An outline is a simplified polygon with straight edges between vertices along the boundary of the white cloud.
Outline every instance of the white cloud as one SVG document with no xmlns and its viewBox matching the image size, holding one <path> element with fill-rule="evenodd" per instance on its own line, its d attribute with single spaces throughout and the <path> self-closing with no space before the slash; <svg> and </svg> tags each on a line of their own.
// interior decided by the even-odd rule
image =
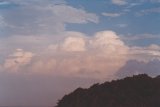
<svg viewBox="0 0 160 107">
<path fill-rule="evenodd" d="M 2 51 L 6 51 L 6 55 L 12 52 L 13 49 L 18 48 L 25 50 L 17 50 L 12 54 L 10 54 L 6 60 L 4 59 L 5 64 L 1 64 L 1 68 L 5 67 L 6 70 L 22 72 L 27 71 L 31 73 L 41 73 L 59 75 L 68 76 L 72 75 L 74 77 L 82 77 L 101 78 L 101 79 L 113 77 L 114 75 L 121 67 L 125 65 L 126 61 L 131 59 L 141 61 L 148 61 L 154 59 L 159 59 L 160 55 L 159 45 L 154 44 L 150 46 L 146 47 L 137 47 L 133 46 L 131 47 L 127 46 L 115 32 L 111 31 L 101 31 L 92 36 L 87 36 L 79 32 L 66 32 L 68 31 L 60 33 L 62 34 L 56 36 L 57 37 L 55 40 L 55 36 L 15 36 L 9 37 L 2 40 L 3 47 L 10 46 L 7 51 L 7 49 Z M 33 52 L 36 55 L 33 58 Z M 26 50 L 30 50 L 29 54 L 25 49 Z M 30 57 L 27 56 L 30 55 Z"/>
<path fill-rule="evenodd" d="M 79 9 L 77 9 L 73 7 L 65 5 L 54 5 L 56 6 L 51 6 L 47 8 L 50 9 L 51 9 L 53 13 L 66 22 L 71 23 L 87 23 L 88 21 L 96 23 L 98 23 L 98 18 L 95 14 L 89 13 L 88 14 L 85 10 Z"/>
<path fill-rule="evenodd" d="M 16 52 L 12 53 L 14 54 L 9 55 L 7 59 L 5 60 L 4 65 L 3 65 L 6 70 L 13 71 L 15 72 L 19 70 L 17 69 L 21 69 L 19 68 L 22 67 L 28 64 L 31 60 L 34 54 L 30 52 L 27 52 L 21 49 L 17 49 Z"/>
<path fill-rule="evenodd" d="M 3 40 L 6 44 L 3 45 L 8 45 L 12 46 L 11 49 L 18 47 L 25 50 L 16 50 L 16 52 L 12 54 L 6 59 L 4 64 L 1 65 L 5 65 L 5 69 L 10 70 L 21 72 L 27 71 L 31 73 L 52 73 L 55 75 L 59 75 L 70 76 L 68 75 L 84 77 L 101 78 L 109 78 L 110 76 L 108 75 L 113 75 L 118 69 L 124 65 L 127 59 L 128 47 L 121 40 L 114 31 L 101 31 L 101 32 L 97 32 L 94 36 L 86 37 L 86 35 L 78 32 L 63 32 L 61 36 L 56 36 L 60 38 L 55 39 L 54 41 L 55 36 L 14 36 L 7 38 Z M 24 51 L 29 49 L 32 53 Z M 35 57 L 33 57 L 33 52 L 35 55 Z M 19 38 L 18 40 L 17 42 L 17 38 Z M 10 53 L 10 51 L 7 52 Z"/>
<path fill-rule="evenodd" d="M 48 58 L 45 59 L 41 60 L 43 59 L 37 60 L 31 64 L 30 68 L 28 69 L 31 70 L 31 73 L 41 73 L 46 74 L 56 72 L 55 70 L 56 70 L 57 63 L 55 59 L 51 58 L 52 59 L 46 59 Z"/>
<path fill-rule="evenodd" d="M 124 45 L 123 40 L 122 42 L 118 36 L 117 36 L 115 32 L 111 31 L 104 31 L 96 33 L 95 38 L 92 40 L 91 41 L 92 46 L 97 49 L 101 49 L 105 52 L 106 52 L 110 53 L 109 52 L 113 53 L 117 51 L 117 48 L 118 49 L 119 49 L 118 51 L 121 52 L 122 50 L 122 52 L 124 51 L 123 48 L 126 49 L 128 48 Z"/>
<path fill-rule="evenodd" d="M 130 60 L 145 61 L 147 62 L 155 59 L 159 59 L 160 57 L 160 50 L 159 46 L 154 44 L 147 47 L 130 47 L 124 44 L 124 42 L 117 36 L 115 32 L 111 31 L 101 31 L 103 32 L 98 32 L 93 36 L 89 38 L 85 38 L 86 43 L 85 48 L 86 50 L 81 53 L 70 53 L 70 54 L 63 52 L 59 49 L 60 56 L 56 56 L 58 57 L 57 61 L 59 66 L 56 65 L 56 70 L 60 72 L 64 75 L 69 75 L 71 74 L 77 76 L 91 77 L 98 78 L 102 78 L 109 77 L 109 75 L 114 75 L 114 73 L 116 73 L 118 69 L 125 65 L 126 61 Z M 57 51 L 55 47 L 60 45 L 53 45 L 54 52 L 55 51 Z M 67 72 L 62 72 L 64 71 L 69 71 Z M 59 57 L 63 56 L 63 58 Z"/>
<path fill-rule="evenodd" d="M 70 52 L 68 51 L 79 51 L 77 52 L 81 51 L 85 51 L 86 49 L 85 44 L 85 40 L 83 38 L 79 37 L 68 37 L 68 39 L 67 37 L 62 45 L 62 50 Z"/>
<path fill-rule="evenodd" d="M 102 13 L 103 16 L 112 17 L 118 17 L 122 15 L 119 13 Z"/>
<path fill-rule="evenodd" d="M 112 3 L 116 5 L 123 5 L 127 4 L 126 0 L 112 0 Z"/>
<path fill-rule="evenodd" d="M 124 65 L 127 59 L 128 48 L 113 31 L 103 31 L 101 32 L 97 32 L 94 36 L 86 38 L 85 39 L 85 35 L 83 35 L 77 32 L 69 32 L 70 36 L 67 36 L 63 41 L 50 45 L 48 45 L 47 52 L 42 54 L 40 54 L 33 60 L 31 65 L 32 65 L 29 69 L 29 71 L 37 72 L 42 73 L 54 73 L 54 75 L 59 75 L 70 76 L 68 75 L 84 77 L 99 78 L 103 79 L 104 78 L 108 78 L 115 73 L 118 69 Z"/>
<path fill-rule="evenodd" d="M 95 34 L 86 37 L 86 35 L 78 32 L 64 32 L 60 35 L 56 35 L 56 41 L 54 36 L 36 36 L 32 35 L 28 36 L 14 36 L 2 39 L 0 41 L 3 45 L 4 49 L 10 53 L 7 58 L 4 62 L 0 67 L 1 71 L 4 69 L 9 72 L 1 72 L 0 78 L 2 79 L 0 86 L 1 86 L 0 98 L 1 104 L 15 105 L 19 104 L 34 105 L 50 105 L 55 104 L 57 100 L 65 94 L 73 90 L 79 86 L 87 86 L 96 82 L 100 82 L 100 78 L 103 81 L 109 80 L 114 78 L 115 80 L 116 73 L 120 72 L 119 69 L 123 68 L 127 61 L 131 59 L 138 61 L 148 60 L 149 61 L 155 58 L 156 59 L 160 57 L 160 50 L 160 46 L 154 44 L 147 47 L 131 47 L 127 46 L 115 32 L 111 31 L 102 31 Z M 77 46 L 76 51 L 64 51 L 61 47 L 68 41 L 68 38 L 72 38 L 69 43 L 73 41 L 73 45 Z M 159 69 L 156 64 L 153 69 L 153 65 L 150 66 L 146 65 L 147 72 L 154 69 Z M 135 66 L 130 66 L 126 68 L 133 67 L 137 67 L 136 70 L 144 70 Z M 77 51 L 80 48 L 78 47 L 85 48 L 85 50 L 81 51 Z M 16 51 L 11 53 L 12 49 L 16 48 L 19 47 Z M 43 98 L 39 98 L 39 96 L 43 96 Z M 142 68 L 141 63 L 138 63 Z M 32 94 L 36 95 L 33 98 Z M 133 68 L 131 71 L 135 72 Z M 17 71 L 19 73 L 12 73 Z M 85 40 L 85 46 L 83 43 Z M 126 69 L 127 72 L 130 69 Z M 125 71 L 122 73 L 125 74 Z M 39 104 L 38 102 L 41 101 Z"/>
</svg>

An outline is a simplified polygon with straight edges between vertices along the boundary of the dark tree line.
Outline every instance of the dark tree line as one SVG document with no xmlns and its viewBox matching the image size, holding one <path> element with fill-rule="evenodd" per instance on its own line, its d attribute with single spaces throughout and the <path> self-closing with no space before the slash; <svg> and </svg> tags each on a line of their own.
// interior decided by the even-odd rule
<svg viewBox="0 0 160 107">
<path fill-rule="evenodd" d="M 102 84 L 95 84 L 88 89 L 84 89 L 80 88 L 77 89 L 73 92 L 68 95 L 66 95 L 58 102 L 56 107 L 160 107 L 160 76 L 158 76 L 154 78 L 152 78 L 145 74 L 142 74 L 131 77 L 128 77 L 123 79 L 110 82 L 106 82 Z"/>
</svg>

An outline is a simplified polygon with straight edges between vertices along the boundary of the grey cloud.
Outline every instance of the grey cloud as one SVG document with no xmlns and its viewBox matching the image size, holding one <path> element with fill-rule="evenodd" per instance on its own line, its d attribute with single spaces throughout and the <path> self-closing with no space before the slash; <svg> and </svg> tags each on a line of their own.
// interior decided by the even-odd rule
<svg viewBox="0 0 160 107">
<path fill-rule="evenodd" d="M 135 60 L 129 60 L 124 67 L 123 67 L 118 71 L 116 75 L 117 75 L 117 76 L 122 78 L 123 77 L 134 75 L 145 73 L 151 75 L 151 76 L 155 76 L 160 75 L 160 60 L 154 59 L 156 60 L 152 60 L 148 62 L 139 61 Z"/>
</svg>

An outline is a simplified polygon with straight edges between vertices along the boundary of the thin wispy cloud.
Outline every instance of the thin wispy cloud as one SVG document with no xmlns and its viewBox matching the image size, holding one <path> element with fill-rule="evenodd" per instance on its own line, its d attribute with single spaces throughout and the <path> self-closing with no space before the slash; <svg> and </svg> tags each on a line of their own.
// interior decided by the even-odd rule
<svg viewBox="0 0 160 107">
<path fill-rule="evenodd" d="M 154 8 L 152 8 L 141 10 L 142 11 L 135 13 L 140 16 L 156 13 L 154 14 L 160 14 L 160 8 L 158 7 Z"/>
<path fill-rule="evenodd" d="M 127 4 L 127 1 L 125 0 L 111 0 L 113 4 L 118 5 L 123 5 Z"/>
<path fill-rule="evenodd" d="M 108 17 L 118 17 L 122 15 L 121 13 L 107 13 L 103 12 L 102 15 Z"/>
<path fill-rule="evenodd" d="M 137 40 L 141 40 L 148 39 L 149 40 L 154 39 L 158 40 L 156 39 L 160 39 L 159 33 L 158 35 L 148 34 L 138 34 L 140 35 L 128 36 L 122 36 L 123 41 L 124 40 L 125 40 L 129 41 L 127 40 L 131 41 L 134 40 L 132 41 Z"/>
</svg>

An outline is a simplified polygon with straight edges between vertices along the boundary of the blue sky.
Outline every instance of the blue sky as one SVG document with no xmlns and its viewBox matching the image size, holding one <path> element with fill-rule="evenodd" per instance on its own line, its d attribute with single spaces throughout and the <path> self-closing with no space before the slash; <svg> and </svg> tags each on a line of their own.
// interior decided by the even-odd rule
<svg viewBox="0 0 160 107">
<path fill-rule="evenodd" d="M 86 0 L 76 1 L 78 0 L 68 0 L 68 4 L 72 5 L 76 7 L 85 8 L 87 11 L 96 13 L 99 17 L 100 18 L 100 22 L 97 24 L 90 23 L 85 25 L 81 25 L 69 24 L 68 27 L 69 30 L 74 30 L 81 31 L 87 33 L 91 33 L 91 34 L 100 30 L 105 30 L 107 29 L 115 31 L 118 33 L 129 37 L 132 36 L 144 34 L 153 34 L 159 36 L 160 32 L 159 27 L 160 29 L 160 9 L 160 5 L 159 1 L 149 1 L 145 0 L 140 2 L 140 0 L 133 0 L 135 1 L 127 0 L 130 1 L 123 5 L 114 4 L 110 1 L 102 0 L 99 1 L 95 0 L 94 1 L 93 3 L 91 0 L 84 1 Z M 155 42 L 153 40 L 149 40 L 151 42 L 147 42 L 148 40 L 143 39 L 145 40 L 140 42 L 139 41 L 135 41 L 137 42 L 137 45 L 148 45 Z M 116 14 L 114 13 L 121 14 L 114 17 L 108 16 L 103 15 L 103 13 L 111 13 Z M 160 43 L 159 39 L 157 42 L 157 39 L 154 39 L 157 44 L 159 44 Z"/>
<path fill-rule="evenodd" d="M 96 14 L 99 19 L 98 23 L 89 22 L 85 23 L 78 24 L 76 23 L 66 23 L 66 30 L 70 30 L 77 31 L 85 33 L 89 35 L 93 35 L 95 32 L 105 30 L 112 30 L 121 35 L 124 35 L 128 37 L 137 35 L 148 34 L 155 35 L 159 36 L 160 32 L 159 27 L 160 29 L 160 23 L 159 25 L 160 19 L 160 5 L 159 0 L 133 0 L 135 1 L 129 0 L 112 0 L 99 0 L 101 1 L 93 0 L 73 0 L 59 1 L 59 2 L 55 0 L 47 0 L 48 2 L 56 4 L 63 3 L 64 3 L 73 7 L 82 9 L 88 12 Z M 17 23 L 16 21 L 17 26 L 24 26 L 19 19 L 19 18 L 28 16 L 28 18 L 34 18 L 29 16 L 30 14 L 25 15 L 25 14 L 19 15 L 21 14 L 17 14 L 17 16 L 20 15 L 20 17 L 16 19 L 16 14 L 12 15 L 13 10 L 20 9 L 21 5 L 18 0 L 15 2 L 14 0 L 8 1 L 10 0 L 1 0 L 0 7 L 0 14 L 4 17 L 9 18 L 7 21 L 11 22 L 11 18 L 15 20 L 18 19 Z M 144 46 L 145 45 L 153 44 L 155 42 L 151 39 L 149 43 L 147 38 L 147 40 L 144 39 L 144 41 L 130 41 L 131 43 L 130 44 L 136 45 L 140 45 Z M 11 32 L 13 29 L 5 27 L 1 27 L 1 31 L 0 31 L 2 35 L 7 36 L 18 32 Z M 156 39 L 154 39 L 156 44 L 160 44 L 160 41 Z M 36 1 L 31 2 L 37 5 L 42 5 Z M 29 21 L 28 19 L 23 20 L 26 21 L 24 20 Z M 132 42 L 136 42 L 137 43 L 132 43 Z M 0 25 L 3 26 L 5 25 Z"/>
<path fill-rule="evenodd" d="M 0 106 L 54 106 L 62 96 L 72 91 L 78 87 L 87 87 L 94 83 L 110 80 L 141 73 L 146 73 L 152 76 L 160 75 L 160 0 L 0 0 L 0 81 Z"/>
<path fill-rule="evenodd" d="M 148 33 L 155 34 L 159 34 L 159 29 L 158 29 L 160 26 L 157 22 L 159 22 L 160 19 L 159 11 L 160 4 L 156 2 L 136 2 L 136 0 L 134 1 L 126 2 L 129 4 L 122 5 L 112 4 L 112 2 L 111 1 L 101 0 L 100 1 L 94 0 L 95 1 L 91 3 L 91 0 L 84 1 L 84 0 L 79 1 L 75 0 L 76 1 L 68 0 L 68 4 L 78 7 L 86 9 L 87 11 L 96 13 L 100 18 L 100 22 L 96 25 L 94 26 L 98 28 L 92 28 L 93 29 L 92 32 L 96 31 L 94 30 L 99 30 L 110 29 L 115 30 L 119 33 L 124 34 L 132 33 L 130 34 L 139 34 Z M 105 16 L 101 13 L 116 13 L 120 14 L 120 15 L 113 17 Z M 73 26 L 73 25 L 70 27 L 77 28 L 77 30 L 81 29 Z M 86 28 L 84 25 L 84 29 L 90 28 L 89 26 L 88 28 L 86 24 Z M 156 11 L 152 11 L 152 9 L 158 10 Z M 125 26 L 121 26 L 121 24 L 123 25 L 127 25 Z M 125 28 L 119 28 L 121 27 L 127 27 Z"/>
</svg>

